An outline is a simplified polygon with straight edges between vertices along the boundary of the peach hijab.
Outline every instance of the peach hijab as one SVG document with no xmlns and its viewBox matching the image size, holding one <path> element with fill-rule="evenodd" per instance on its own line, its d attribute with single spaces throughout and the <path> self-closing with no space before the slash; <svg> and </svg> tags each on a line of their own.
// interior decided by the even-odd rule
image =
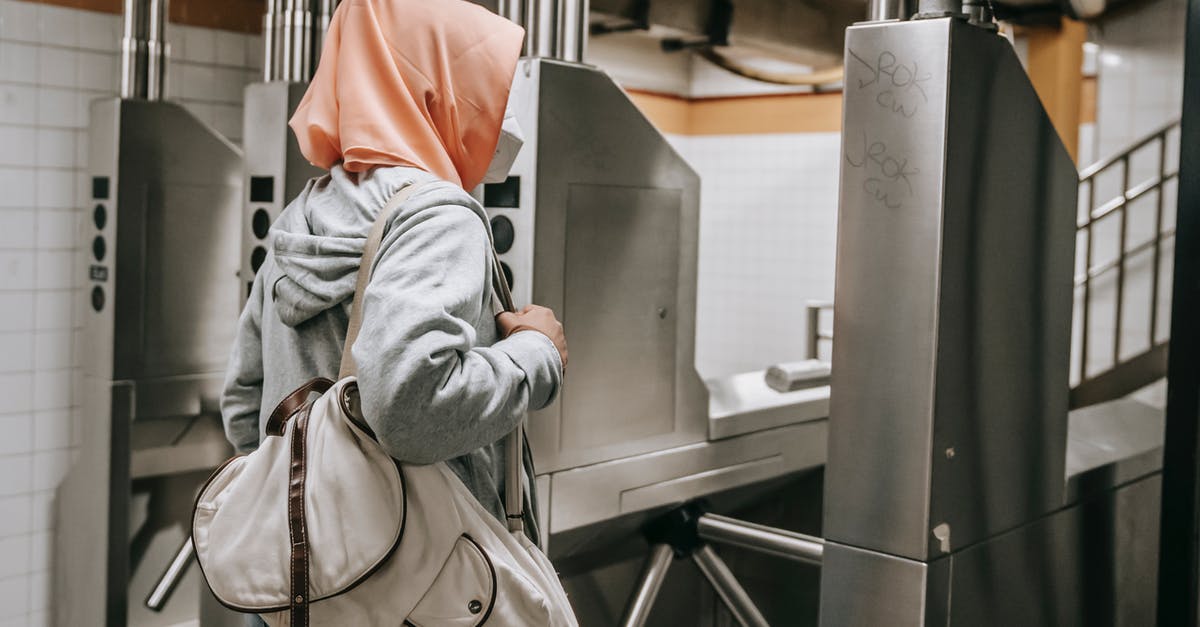
<svg viewBox="0 0 1200 627">
<path fill-rule="evenodd" d="M 481 182 L 494 154 L 523 37 L 523 28 L 466 0 L 343 0 L 332 18 L 315 76 L 290 121 L 303 155 L 314 165 L 327 170 L 340 160 L 345 170 L 359 172 L 381 165 L 401 165 L 419 168 L 470 190 Z"/>
</svg>

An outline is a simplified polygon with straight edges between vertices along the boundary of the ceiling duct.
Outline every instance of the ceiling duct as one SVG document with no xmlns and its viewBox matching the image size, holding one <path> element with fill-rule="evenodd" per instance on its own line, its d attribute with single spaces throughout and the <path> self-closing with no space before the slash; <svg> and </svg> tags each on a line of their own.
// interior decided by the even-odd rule
<svg viewBox="0 0 1200 627">
<path fill-rule="evenodd" d="M 166 20 L 167 0 L 125 0 L 123 6 L 123 33 L 121 41 L 121 67 L 119 91 L 121 97 L 155 100 L 162 99 L 165 76 L 165 57 L 164 28 Z"/>
</svg>

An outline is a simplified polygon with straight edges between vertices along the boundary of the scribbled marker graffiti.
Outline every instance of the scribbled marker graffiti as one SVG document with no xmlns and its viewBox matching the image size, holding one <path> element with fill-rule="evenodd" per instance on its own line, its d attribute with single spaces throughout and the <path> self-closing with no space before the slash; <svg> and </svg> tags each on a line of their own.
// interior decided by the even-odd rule
<svg viewBox="0 0 1200 627">
<path fill-rule="evenodd" d="M 847 163 L 852 167 L 865 170 L 866 175 L 861 188 L 877 202 L 890 209 L 900 209 L 903 205 L 903 200 L 913 197 L 913 187 L 911 178 L 919 174 L 920 170 L 911 164 L 907 157 L 891 154 L 886 144 L 881 141 L 869 141 L 865 132 L 862 136 L 861 150 L 856 156 L 852 156 L 848 141 L 845 157 Z"/>
<path fill-rule="evenodd" d="M 872 63 L 850 48 L 849 56 L 867 69 L 867 77 L 859 77 L 856 82 L 858 90 L 874 86 L 879 90 L 874 101 L 881 107 L 910 119 L 915 116 L 921 105 L 929 101 L 923 85 L 933 77 L 931 73 L 921 73 L 917 62 L 900 63 L 894 53 L 886 50 L 880 53 Z"/>
</svg>

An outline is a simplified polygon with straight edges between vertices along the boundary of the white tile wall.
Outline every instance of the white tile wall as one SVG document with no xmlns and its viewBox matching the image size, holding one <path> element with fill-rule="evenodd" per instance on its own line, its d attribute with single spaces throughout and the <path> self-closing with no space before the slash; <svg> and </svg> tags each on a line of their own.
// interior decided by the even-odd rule
<svg viewBox="0 0 1200 627">
<path fill-rule="evenodd" d="M 81 412 L 72 393 L 80 362 L 82 293 L 78 236 L 85 214 L 88 107 L 94 98 L 114 95 L 118 81 L 119 16 L 11 0 L 0 1 L 0 363 L 0 626 L 49 624 L 53 512 L 55 492 L 79 443 Z M 167 28 L 172 57 L 168 71 L 168 93 L 236 143 L 241 138 L 242 88 L 258 76 L 260 37 L 173 25 Z"/>
<path fill-rule="evenodd" d="M 699 173 L 702 183 L 697 318 L 697 368 L 702 376 L 709 377 L 764 368 L 775 363 L 803 359 L 806 354 L 805 306 L 809 300 L 832 300 L 833 294 L 840 134 L 836 133 L 677 137 L 674 144 Z"/>
</svg>

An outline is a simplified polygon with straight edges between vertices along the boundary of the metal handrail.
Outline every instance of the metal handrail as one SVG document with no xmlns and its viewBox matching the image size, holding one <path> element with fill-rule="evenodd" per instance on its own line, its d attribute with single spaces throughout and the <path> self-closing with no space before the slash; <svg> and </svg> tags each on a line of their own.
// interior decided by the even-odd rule
<svg viewBox="0 0 1200 627">
<path fill-rule="evenodd" d="M 1160 294 L 1162 249 L 1166 240 L 1174 236 L 1174 229 L 1163 230 L 1163 187 L 1178 176 L 1178 171 L 1167 172 L 1167 136 L 1180 125 L 1175 121 L 1152 132 L 1121 152 L 1085 168 L 1080 175 L 1080 188 L 1086 186 L 1087 210 L 1084 219 L 1077 224 L 1077 231 L 1086 233 L 1084 270 L 1075 276 L 1075 286 L 1082 289 L 1081 321 L 1078 375 L 1078 386 L 1122 365 L 1121 355 L 1124 319 L 1125 287 L 1129 258 L 1149 250 L 1153 251 L 1150 297 L 1149 336 L 1148 350 L 1158 345 L 1158 302 Z M 1116 271 L 1116 285 L 1111 366 L 1108 370 L 1094 373 L 1088 371 L 1089 346 L 1093 321 L 1091 302 L 1092 284 L 1100 276 Z M 1154 235 L 1147 241 L 1128 250 L 1129 204 L 1156 190 L 1156 198 Z M 1119 217 L 1117 254 L 1116 258 L 1093 264 L 1095 224 L 1117 213 Z M 1157 177 L 1131 185 L 1130 161 L 1133 155 L 1156 141 L 1158 145 Z M 1096 178 L 1116 167 L 1121 167 L 1122 184 L 1118 195 L 1096 207 Z"/>
<path fill-rule="evenodd" d="M 1126 273 L 1129 257 L 1153 249 L 1148 351 L 1157 347 L 1159 295 L 1163 243 L 1175 235 L 1175 228 L 1163 229 L 1163 187 L 1169 182 L 1178 178 L 1178 169 L 1168 173 L 1166 165 L 1168 135 L 1179 127 L 1179 121 L 1174 121 L 1145 136 L 1121 152 L 1084 168 L 1080 173 L 1080 188 L 1087 187 L 1087 210 L 1085 218 L 1077 222 L 1077 233 L 1086 232 L 1084 271 L 1074 275 L 1074 286 L 1083 290 L 1081 315 L 1080 356 L 1077 386 L 1101 376 L 1121 365 L 1121 342 L 1124 319 L 1124 304 Z M 1088 349 L 1092 323 L 1091 300 L 1092 282 L 1112 271 L 1117 271 L 1112 365 L 1107 371 L 1088 373 Z M 1129 226 L 1128 208 L 1131 203 L 1154 191 L 1158 192 L 1156 200 L 1154 237 L 1127 250 Z M 1119 211 L 1120 221 L 1118 236 L 1119 244 L 1116 258 L 1093 264 L 1095 248 L 1093 238 L 1096 223 Z M 805 310 L 808 327 L 808 359 L 817 359 L 821 340 L 833 341 L 832 333 L 820 331 L 821 312 L 834 309 L 832 302 L 809 302 Z M 1130 161 L 1133 154 L 1158 141 L 1158 173 L 1156 177 L 1130 185 Z M 1095 180 L 1103 173 L 1117 166 L 1122 168 L 1121 193 L 1097 207 L 1095 203 Z"/>
</svg>

